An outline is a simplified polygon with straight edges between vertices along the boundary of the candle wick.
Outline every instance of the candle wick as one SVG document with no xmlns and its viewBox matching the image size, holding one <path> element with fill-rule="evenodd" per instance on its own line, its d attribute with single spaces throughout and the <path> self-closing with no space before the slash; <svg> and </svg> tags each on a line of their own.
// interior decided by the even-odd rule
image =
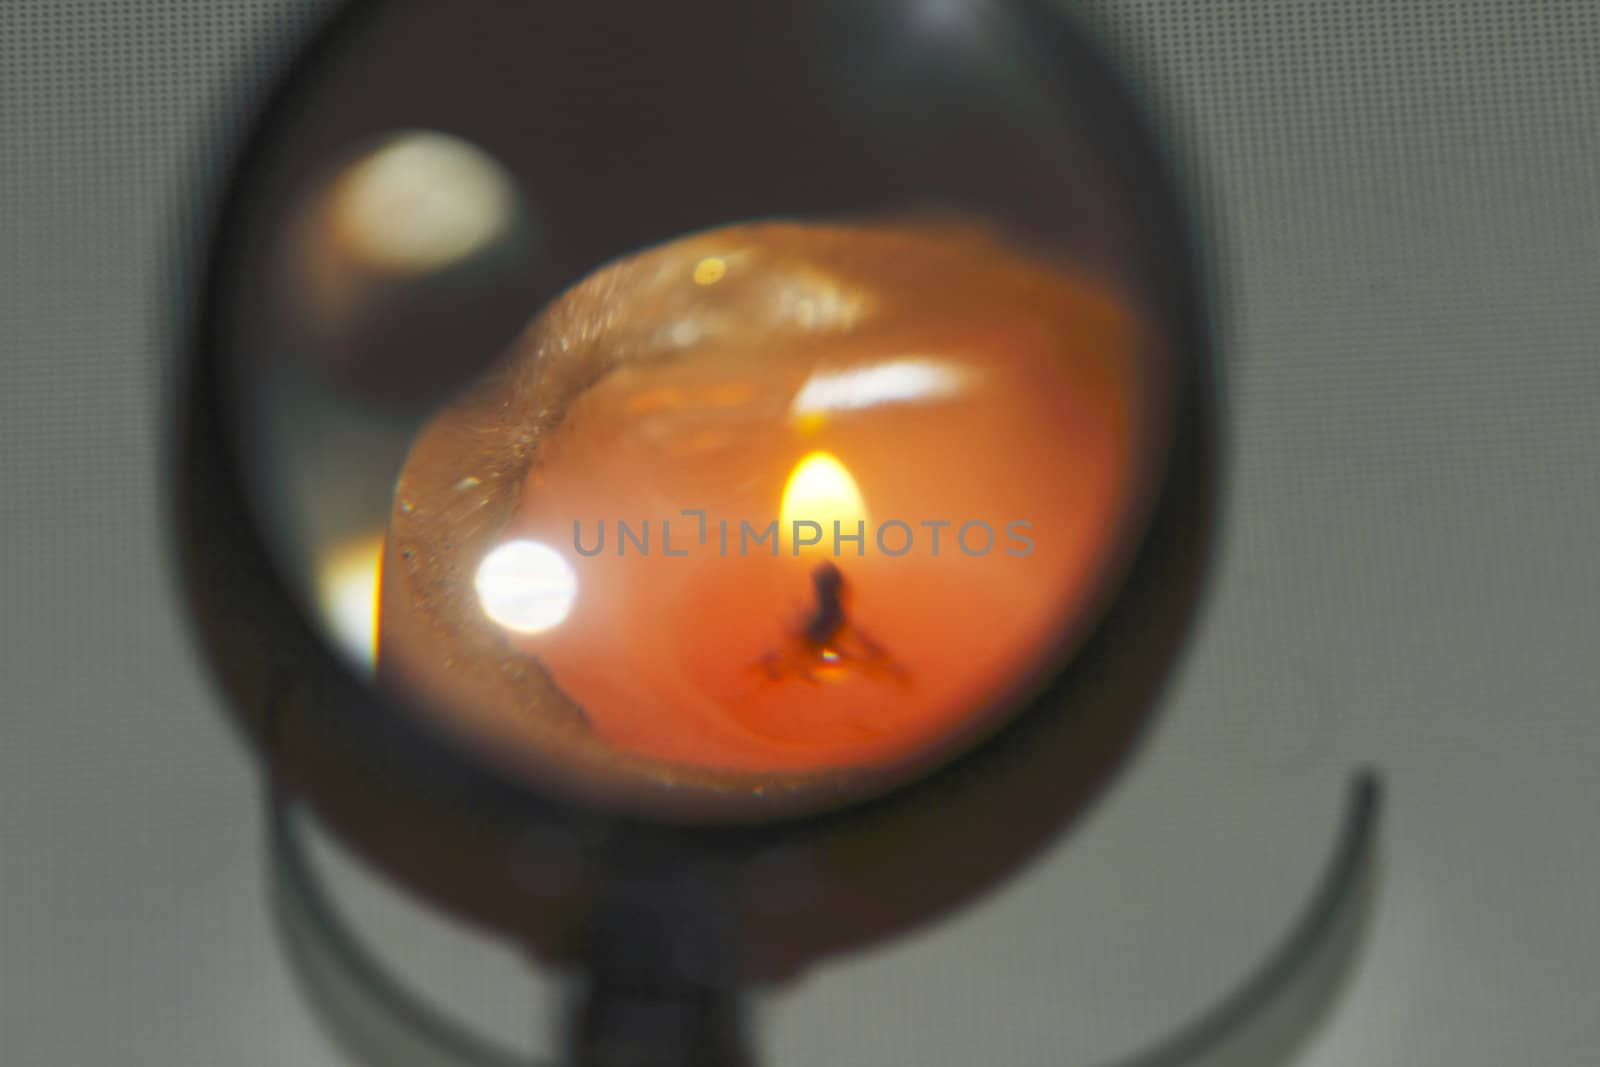
<svg viewBox="0 0 1600 1067">
<path fill-rule="evenodd" d="M 755 663 L 772 683 L 793 676 L 815 685 L 823 676 L 832 676 L 847 668 L 890 677 L 902 683 L 909 683 L 909 674 L 884 648 L 848 619 L 846 608 L 848 585 L 839 567 L 830 560 L 813 567 L 811 578 L 816 604 L 813 612 L 785 649 L 769 653 Z"/>
<path fill-rule="evenodd" d="M 841 628 L 847 624 L 844 602 L 846 584 L 842 573 L 833 561 L 825 561 L 813 569 L 811 576 L 817 605 L 804 630 L 805 639 L 811 644 L 825 649 Z"/>
</svg>

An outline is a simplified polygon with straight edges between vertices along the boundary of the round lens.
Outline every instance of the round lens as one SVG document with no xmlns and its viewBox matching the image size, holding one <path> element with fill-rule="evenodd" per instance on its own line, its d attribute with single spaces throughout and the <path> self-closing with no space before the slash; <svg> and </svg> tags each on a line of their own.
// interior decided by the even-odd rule
<svg viewBox="0 0 1600 1067">
<path fill-rule="evenodd" d="M 769 4 L 438 4 L 416 0 L 366 6 L 321 49 L 261 130 L 236 190 L 241 207 L 224 269 L 223 359 L 246 492 L 281 574 L 332 647 L 385 694 L 392 715 L 415 716 L 501 771 L 570 795 L 667 813 L 755 818 L 833 806 L 887 790 L 960 753 L 1000 725 L 1073 656 L 1118 588 L 1164 470 L 1178 361 L 1161 232 L 1142 214 L 1125 131 L 1077 69 L 1043 6 L 994 0 Z"/>
</svg>

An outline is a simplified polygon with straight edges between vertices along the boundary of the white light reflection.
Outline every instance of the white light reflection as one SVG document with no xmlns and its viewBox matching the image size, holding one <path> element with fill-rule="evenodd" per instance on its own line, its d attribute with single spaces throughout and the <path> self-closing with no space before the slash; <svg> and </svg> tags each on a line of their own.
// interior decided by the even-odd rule
<svg viewBox="0 0 1600 1067">
<path fill-rule="evenodd" d="M 865 301 L 859 294 L 848 292 L 829 279 L 814 276 L 788 281 L 781 285 L 777 293 L 776 309 L 778 316 L 807 330 L 844 330 L 856 325 L 865 311 Z"/>
<path fill-rule="evenodd" d="M 336 645 L 357 664 L 369 670 L 374 669 L 377 652 L 377 617 L 379 576 L 385 536 L 381 531 L 342 543 L 323 559 L 317 578 L 317 600 L 323 622 Z"/>
<path fill-rule="evenodd" d="M 508 174 L 493 158 L 466 141 L 436 132 L 415 132 L 398 135 L 349 166 L 339 177 L 332 193 L 332 221 L 341 237 L 359 257 L 376 267 L 407 273 L 435 271 L 468 258 L 509 233 L 517 216 L 518 194 Z"/>
<path fill-rule="evenodd" d="M 820 416 L 835 412 L 857 410 L 884 404 L 915 402 L 949 398 L 962 392 L 976 374 L 972 369 L 933 360 L 912 358 L 874 364 L 870 366 L 834 372 L 819 372 L 812 375 L 796 394 L 790 408 L 790 417 L 801 418 Z"/>
<path fill-rule="evenodd" d="M 725 276 L 727 271 L 727 262 L 721 257 L 709 256 L 703 258 L 698 261 L 692 273 L 692 277 L 695 284 L 703 287 L 715 284 Z"/>
<path fill-rule="evenodd" d="M 560 625 L 570 614 L 577 592 L 577 576 L 568 560 L 547 544 L 531 540 L 515 540 L 499 545 L 484 558 L 476 572 L 475 588 L 485 615 L 503 628 L 524 634 L 540 633 Z"/>
</svg>

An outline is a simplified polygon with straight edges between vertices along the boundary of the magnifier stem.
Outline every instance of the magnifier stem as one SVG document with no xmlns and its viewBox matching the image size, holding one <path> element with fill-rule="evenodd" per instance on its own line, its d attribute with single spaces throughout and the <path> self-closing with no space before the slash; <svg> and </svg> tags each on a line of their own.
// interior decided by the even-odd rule
<svg viewBox="0 0 1600 1067">
<path fill-rule="evenodd" d="M 741 941 L 731 877 L 714 858 L 686 854 L 668 844 L 650 842 L 617 848 L 619 860 L 590 920 L 586 956 L 588 982 L 571 1027 L 572 1060 L 581 1067 L 749 1067 L 755 1062 L 745 1041 L 740 984 Z"/>
</svg>

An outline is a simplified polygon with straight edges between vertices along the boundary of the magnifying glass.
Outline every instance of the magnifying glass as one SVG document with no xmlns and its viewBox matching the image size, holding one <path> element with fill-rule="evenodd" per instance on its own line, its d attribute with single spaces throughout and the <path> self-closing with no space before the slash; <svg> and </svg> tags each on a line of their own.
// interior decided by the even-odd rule
<svg viewBox="0 0 1600 1067">
<path fill-rule="evenodd" d="M 1015 870 L 1079 813 L 1134 744 L 1192 617 L 1207 559 L 1216 501 L 1215 380 L 1205 302 L 1188 220 L 1158 144 L 1114 69 L 1051 2 L 433 4 L 353 3 L 323 31 L 267 102 L 232 170 L 214 229 L 188 361 L 177 463 L 182 566 L 208 653 L 269 772 L 290 899 L 308 893 L 286 813 L 301 802 L 380 866 L 438 903 L 585 972 L 590 991 L 571 1038 L 579 1062 L 739 1062 L 745 1055 L 738 990 L 928 921 Z"/>
</svg>

